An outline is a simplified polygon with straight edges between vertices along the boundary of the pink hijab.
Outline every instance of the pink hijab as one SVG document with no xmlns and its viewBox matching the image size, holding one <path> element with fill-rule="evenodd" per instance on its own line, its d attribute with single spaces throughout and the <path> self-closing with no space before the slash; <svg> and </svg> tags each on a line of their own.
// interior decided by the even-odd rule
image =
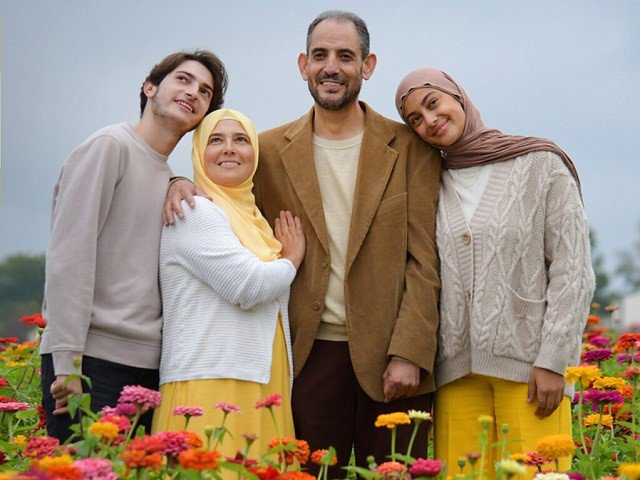
<svg viewBox="0 0 640 480">
<path fill-rule="evenodd" d="M 553 142 L 542 138 L 504 134 L 498 130 L 485 127 L 479 112 L 465 92 L 449 75 L 437 69 L 426 67 L 410 72 L 400 83 L 397 90 L 395 99 L 397 110 L 404 121 L 403 109 L 406 97 L 415 90 L 428 87 L 440 90 L 452 96 L 461 104 L 465 114 L 465 123 L 462 135 L 455 143 L 448 147 L 440 149 L 443 160 L 443 168 L 456 169 L 504 161 L 534 151 L 550 151 L 561 157 L 580 189 L 580 183 L 577 171 L 569 156 Z"/>
</svg>

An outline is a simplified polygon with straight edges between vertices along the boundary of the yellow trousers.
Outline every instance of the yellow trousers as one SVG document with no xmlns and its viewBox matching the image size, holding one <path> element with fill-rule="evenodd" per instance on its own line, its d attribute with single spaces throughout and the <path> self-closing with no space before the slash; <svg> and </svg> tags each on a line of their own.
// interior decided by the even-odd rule
<svg viewBox="0 0 640 480">
<path fill-rule="evenodd" d="M 495 419 L 490 428 L 489 445 L 502 439 L 502 425 L 507 424 L 509 428 L 507 440 L 520 440 L 507 445 L 508 454 L 534 451 L 538 439 L 544 436 L 555 434 L 571 434 L 571 410 L 569 398 L 564 397 L 559 407 L 548 417 L 542 420 L 535 416 L 536 402 L 527 403 L 527 384 L 475 374 L 471 374 L 441 387 L 436 391 L 435 402 L 435 457 L 446 461 L 448 474 L 453 476 L 461 471 L 456 462 L 459 457 L 466 457 L 467 453 L 479 451 L 478 440 L 481 428 L 477 418 L 481 415 L 490 415 Z M 485 460 L 485 469 L 492 479 L 494 462 L 501 458 L 501 447 L 489 447 L 490 456 Z M 559 467 L 562 472 L 569 470 L 571 461 L 570 457 L 560 458 Z M 538 470 L 529 467 L 526 477 L 531 479 Z M 468 460 L 464 469 L 464 473 L 472 472 Z M 546 464 L 543 469 L 555 469 L 555 464 Z M 476 469 L 480 468 L 477 462 Z"/>
</svg>

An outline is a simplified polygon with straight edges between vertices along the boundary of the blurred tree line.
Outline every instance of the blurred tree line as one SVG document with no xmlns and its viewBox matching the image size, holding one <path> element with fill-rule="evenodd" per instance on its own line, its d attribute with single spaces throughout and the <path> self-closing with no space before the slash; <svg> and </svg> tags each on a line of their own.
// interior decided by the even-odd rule
<svg viewBox="0 0 640 480">
<path fill-rule="evenodd" d="M 17 320 L 26 315 L 30 315 L 40 311 L 43 299 L 45 272 L 45 255 L 33 255 L 17 254 L 6 257 L 0 264 L 0 336 L 17 336 L 22 339 L 26 339 L 27 328 Z M 591 230 L 592 261 L 596 277 L 596 289 L 593 301 L 605 306 L 614 303 L 621 293 L 634 292 L 640 290 L 640 221 L 638 227 L 638 237 L 629 248 L 617 253 L 617 265 L 613 273 L 621 280 L 623 292 L 618 291 L 612 287 L 611 274 L 607 271 L 603 254 L 598 250 L 597 237 Z"/>
</svg>

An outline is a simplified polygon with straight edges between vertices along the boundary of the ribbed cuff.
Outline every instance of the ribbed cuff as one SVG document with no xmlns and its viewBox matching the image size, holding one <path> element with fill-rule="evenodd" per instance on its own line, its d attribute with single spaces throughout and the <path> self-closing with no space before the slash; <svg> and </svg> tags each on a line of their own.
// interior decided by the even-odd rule
<svg viewBox="0 0 640 480">
<path fill-rule="evenodd" d="M 54 367 L 54 371 L 55 375 L 67 375 L 75 373 L 80 373 L 74 366 L 74 358 L 77 357 L 83 358 L 82 357 L 83 352 L 67 351 L 59 351 L 55 352 L 52 352 L 52 356 Z"/>
</svg>

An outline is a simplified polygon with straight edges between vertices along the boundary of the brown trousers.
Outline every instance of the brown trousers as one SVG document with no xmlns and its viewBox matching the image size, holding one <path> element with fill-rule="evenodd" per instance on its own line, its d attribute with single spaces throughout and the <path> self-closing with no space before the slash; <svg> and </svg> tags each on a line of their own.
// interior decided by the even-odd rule
<svg viewBox="0 0 640 480">
<path fill-rule="evenodd" d="M 391 431 L 384 427 L 376 428 L 374 422 L 379 414 L 411 410 L 431 411 L 432 394 L 427 394 L 395 400 L 388 403 L 377 402 L 371 399 L 360 386 L 353 370 L 347 342 L 339 342 L 316 340 L 305 365 L 294 381 L 292 400 L 293 414 L 297 438 L 307 440 L 312 451 L 333 446 L 337 452 L 338 464 L 329 470 L 329 478 L 346 478 L 346 471 L 340 467 L 348 465 L 353 446 L 358 466 L 367 467 L 366 456 L 373 455 L 378 464 L 388 461 L 387 457 L 391 452 Z M 422 422 L 411 453 L 415 457 L 426 457 L 428 422 Z M 404 425 L 397 428 L 396 453 L 406 454 L 414 424 L 408 426 Z M 306 465 L 310 473 L 317 474 L 318 467 L 310 463 Z"/>
</svg>

